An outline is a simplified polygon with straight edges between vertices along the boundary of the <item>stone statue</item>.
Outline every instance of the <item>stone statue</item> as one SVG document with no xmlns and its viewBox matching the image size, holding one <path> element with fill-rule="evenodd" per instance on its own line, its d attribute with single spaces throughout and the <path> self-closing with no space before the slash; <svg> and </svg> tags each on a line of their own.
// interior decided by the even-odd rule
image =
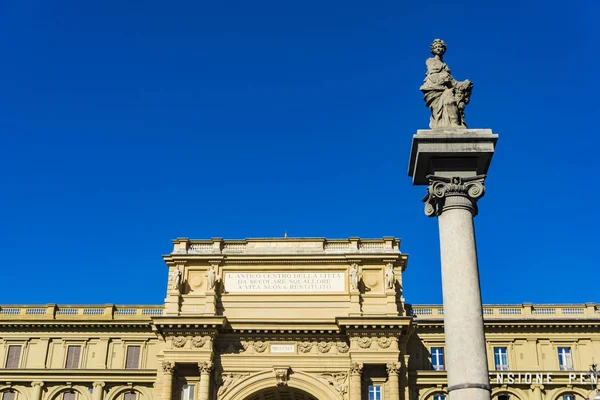
<svg viewBox="0 0 600 400">
<path fill-rule="evenodd" d="M 178 268 L 177 267 L 173 273 L 172 284 L 171 289 L 179 291 L 181 283 L 181 279 L 182 273 L 180 269 Z"/>
<path fill-rule="evenodd" d="M 395 289 L 395 278 L 394 274 L 393 265 L 389 262 L 386 267 L 385 274 L 385 285 L 386 289 Z"/>
<path fill-rule="evenodd" d="M 444 41 L 440 39 L 435 39 L 430 47 L 433 57 L 426 60 L 427 70 L 423 85 L 420 88 L 427 106 L 431 111 L 430 128 L 434 130 L 447 128 L 451 129 L 462 128 L 466 130 L 467 126 L 464 121 L 464 109 L 469 102 L 473 86 L 473 83 L 468 80 L 459 82 L 454 79 L 448 66 L 443 60 L 443 56 L 446 51 L 446 45 Z"/>
<path fill-rule="evenodd" d="M 214 268 L 214 265 L 211 265 L 207 273 L 207 286 L 208 290 L 214 290 L 216 285 L 216 282 L 219 281 L 219 277 L 218 277 Z"/>
<path fill-rule="evenodd" d="M 353 267 L 350 272 L 350 286 L 352 290 L 357 290 L 358 288 L 358 272 L 357 265 L 353 263 Z"/>
</svg>

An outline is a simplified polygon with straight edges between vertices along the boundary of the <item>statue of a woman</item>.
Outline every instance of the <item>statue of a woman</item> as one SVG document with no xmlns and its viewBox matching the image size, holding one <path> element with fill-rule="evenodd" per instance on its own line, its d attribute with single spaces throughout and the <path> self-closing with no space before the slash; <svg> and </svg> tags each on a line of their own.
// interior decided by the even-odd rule
<svg viewBox="0 0 600 400">
<path fill-rule="evenodd" d="M 446 45 L 444 41 L 440 39 L 435 39 L 430 47 L 433 57 L 426 60 L 427 72 L 424 82 L 420 89 L 423 93 L 426 104 L 431 110 L 430 129 L 459 128 L 467 128 L 464 119 L 464 108 L 469 102 L 473 84 L 468 80 L 461 82 L 456 81 L 452 76 L 449 67 L 443 60 L 443 56 L 446 51 Z"/>
<path fill-rule="evenodd" d="M 171 288 L 174 290 L 178 290 L 179 292 L 181 282 L 181 278 L 182 274 L 181 270 L 178 268 L 177 267 L 173 273 L 172 284 Z"/>
<path fill-rule="evenodd" d="M 352 290 L 357 290 L 358 288 L 359 274 L 356 263 L 355 265 L 354 263 L 353 266 L 349 274 L 350 276 L 350 286 Z"/>
<path fill-rule="evenodd" d="M 390 263 L 388 263 L 385 270 L 385 285 L 386 289 L 394 289 L 395 287 L 395 278 L 394 274 L 393 265 Z"/>
</svg>

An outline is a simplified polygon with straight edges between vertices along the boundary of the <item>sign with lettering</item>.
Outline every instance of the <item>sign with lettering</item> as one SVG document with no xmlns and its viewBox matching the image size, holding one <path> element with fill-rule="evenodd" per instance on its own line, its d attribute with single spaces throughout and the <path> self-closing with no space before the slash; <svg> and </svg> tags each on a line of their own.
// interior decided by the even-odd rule
<svg viewBox="0 0 600 400">
<path fill-rule="evenodd" d="M 295 345 L 293 344 L 272 344 L 270 347 L 270 352 L 273 353 L 295 353 Z"/>
<path fill-rule="evenodd" d="M 226 272 L 224 281 L 225 293 L 320 293 L 345 292 L 345 272 Z"/>
</svg>

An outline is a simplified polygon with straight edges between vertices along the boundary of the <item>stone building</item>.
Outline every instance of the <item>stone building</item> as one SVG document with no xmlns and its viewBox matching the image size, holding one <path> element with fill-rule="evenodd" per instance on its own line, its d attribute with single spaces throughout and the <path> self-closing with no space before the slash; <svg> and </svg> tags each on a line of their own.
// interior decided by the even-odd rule
<svg viewBox="0 0 600 400">
<path fill-rule="evenodd" d="M 404 301 L 401 279 L 409 258 L 400 252 L 400 241 L 394 238 L 329 240 L 284 238 L 236 240 L 175 240 L 173 252 L 163 257 L 170 271 L 164 306 L 83 305 L 79 306 L 41 306 L 13 305 L 0 307 L 0 393 L 3 400 L 390 400 L 445 400 L 447 386 L 444 365 L 443 307 L 411 305 Z M 594 376 L 585 375 L 594 359 L 600 360 L 600 308 L 597 304 L 573 305 L 521 305 L 484 305 L 484 314 L 492 397 L 501 400 L 582 400 L 597 386 Z"/>
</svg>

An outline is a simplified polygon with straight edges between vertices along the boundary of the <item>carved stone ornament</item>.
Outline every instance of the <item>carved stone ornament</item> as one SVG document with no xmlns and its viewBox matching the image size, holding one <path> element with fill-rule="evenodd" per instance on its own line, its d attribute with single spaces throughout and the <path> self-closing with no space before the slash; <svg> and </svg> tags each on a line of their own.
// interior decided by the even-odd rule
<svg viewBox="0 0 600 400">
<path fill-rule="evenodd" d="M 347 353 L 349 350 L 350 349 L 347 343 L 345 342 L 341 342 L 341 341 L 336 343 L 336 346 L 339 353 Z"/>
<path fill-rule="evenodd" d="M 177 336 L 172 339 L 172 343 L 174 347 L 179 348 L 180 348 L 184 347 L 187 341 L 187 337 L 183 336 Z"/>
<path fill-rule="evenodd" d="M 200 363 L 199 364 L 199 368 L 202 373 L 210 373 L 214 365 L 212 361 L 205 361 Z"/>
<path fill-rule="evenodd" d="M 397 362 L 392 362 L 394 363 L 388 363 L 386 364 L 386 368 L 388 375 L 398 375 L 400 371 L 401 367 L 401 364 Z"/>
<path fill-rule="evenodd" d="M 220 398 L 231 388 L 235 386 L 235 383 L 246 377 L 250 376 L 250 373 L 222 373 L 218 391 L 218 398 Z"/>
<path fill-rule="evenodd" d="M 483 184 L 486 176 L 480 175 L 468 178 L 453 177 L 453 178 L 442 177 L 433 175 L 428 175 L 429 185 L 427 189 L 427 195 L 423 200 L 425 203 L 425 214 L 430 217 L 438 216 L 447 210 L 454 209 L 465 209 L 471 211 L 473 216 L 477 215 L 477 200 L 484 196 L 485 192 L 485 188 Z"/>
<path fill-rule="evenodd" d="M 196 348 L 200 348 L 204 346 L 207 341 L 207 337 L 197 336 L 196 337 L 192 338 L 191 342 L 193 347 Z"/>
<path fill-rule="evenodd" d="M 353 375 L 360 375 L 362 372 L 363 368 L 363 364 L 361 363 L 355 362 L 350 365 L 350 373 Z"/>
<path fill-rule="evenodd" d="M 393 339 L 389 337 L 380 337 L 379 339 L 378 337 L 377 343 L 380 348 L 389 348 L 391 345 L 393 341 Z"/>
<path fill-rule="evenodd" d="M 361 348 L 365 349 L 370 348 L 370 347 L 372 343 L 372 339 L 369 337 L 359 337 L 357 340 L 358 346 Z"/>
<path fill-rule="evenodd" d="M 284 367 L 282 368 L 274 368 L 274 372 L 277 386 L 287 386 L 288 379 L 289 367 Z"/>
<path fill-rule="evenodd" d="M 257 341 L 253 343 L 253 347 L 255 351 L 259 353 L 263 353 L 267 348 L 267 343 L 262 341 Z"/>
<path fill-rule="evenodd" d="M 331 385 L 339 395 L 344 398 L 348 391 L 347 378 L 349 374 L 342 372 L 338 373 L 324 373 L 319 375 L 319 378 L 327 382 L 330 387 Z"/>
<path fill-rule="evenodd" d="M 446 43 L 440 39 L 435 39 L 430 47 L 433 57 L 426 60 L 426 64 L 427 70 L 424 82 L 420 89 L 423 94 L 426 105 L 431 111 L 430 123 L 429 125 L 431 129 L 466 129 L 464 109 L 469 102 L 474 83 L 468 80 L 460 82 L 454 79 L 448 66 L 442 59 L 446 51 Z"/>
<path fill-rule="evenodd" d="M 298 346 L 299 351 L 302 353 L 309 353 L 311 350 L 313 346 L 313 343 L 308 341 L 303 341 L 305 342 L 299 342 L 297 346 Z"/>
<path fill-rule="evenodd" d="M 332 346 L 332 343 L 323 341 L 317 343 L 317 348 L 320 353 L 325 353 L 329 352 Z"/>
<path fill-rule="evenodd" d="M 173 362 L 167 361 L 163 361 L 161 365 L 163 372 L 171 374 L 173 374 L 175 369 L 175 363 Z"/>
</svg>

